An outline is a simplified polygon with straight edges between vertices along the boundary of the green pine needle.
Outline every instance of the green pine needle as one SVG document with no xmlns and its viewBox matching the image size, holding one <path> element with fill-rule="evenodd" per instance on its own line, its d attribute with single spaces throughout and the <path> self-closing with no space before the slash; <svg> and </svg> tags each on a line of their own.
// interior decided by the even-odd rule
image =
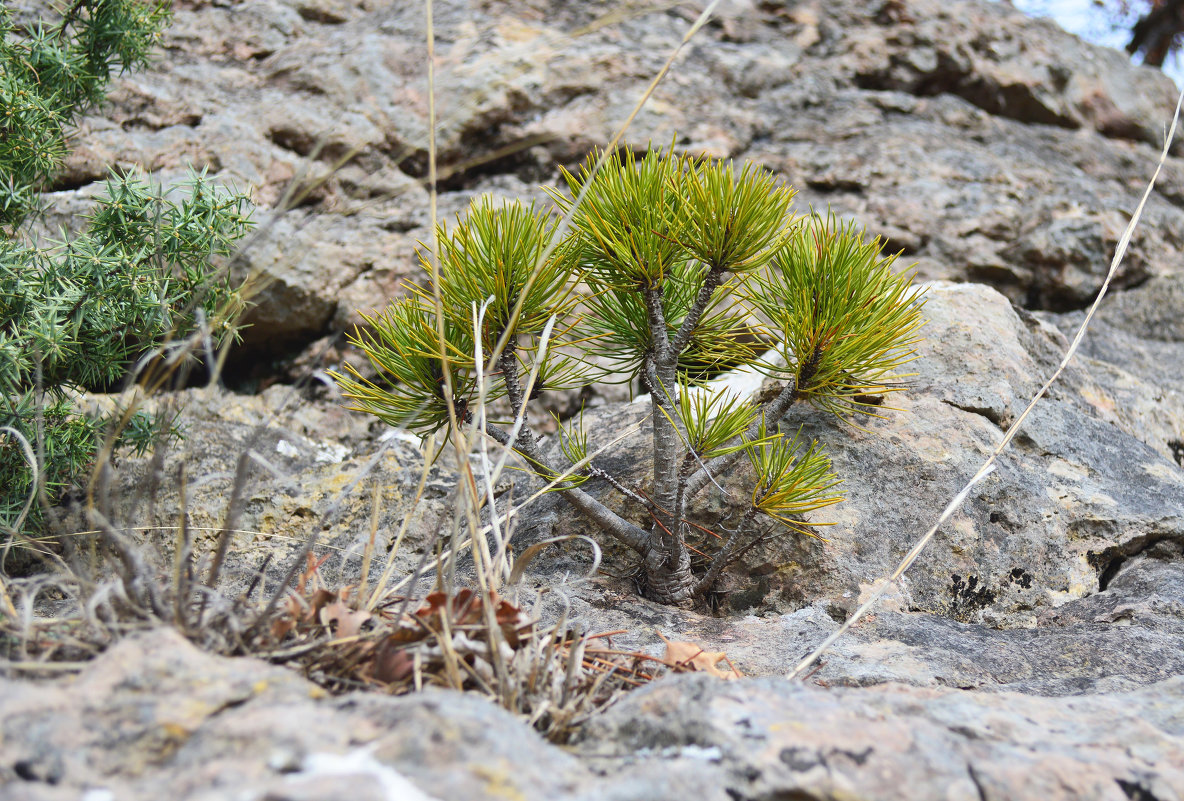
<svg viewBox="0 0 1184 801">
<path fill-rule="evenodd" d="M 842 417 L 871 408 L 865 397 L 903 390 L 902 366 L 916 357 L 913 347 L 919 340 L 923 300 L 906 273 L 894 273 L 891 268 L 895 257 L 883 257 L 879 239 L 868 242 L 854 224 L 841 225 L 833 215 L 806 218 L 797 234 L 780 246 L 767 267 L 748 286 L 746 296 L 751 305 L 769 320 L 770 328 L 785 335 L 778 347 L 788 366 L 762 365 L 769 375 L 795 381 L 798 393 L 817 406 Z"/>
<path fill-rule="evenodd" d="M 713 392 L 703 388 L 694 388 L 685 382 L 680 385 L 678 398 L 675 407 L 681 426 L 676 426 L 682 436 L 687 447 L 701 459 L 709 459 L 746 449 L 750 444 L 741 440 L 740 436 L 756 418 L 757 410 L 752 403 L 742 400 L 738 395 L 724 391 Z"/>
<path fill-rule="evenodd" d="M 449 400 L 446 396 L 434 311 L 419 297 L 413 295 L 374 315 L 362 315 L 367 327 L 354 333 L 349 340 L 367 354 L 383 383 L 364 378 L 353 366 L 345 365 L 349 375 L 332 373 L 345 396 L 353 401 L 350 408 L 372 414 L 391 425 L 431 435 L 450 421 Z M 463 419 L 469 403 L 476 394 L 472 338 L 465 328 L 446 322 L 446 349 L 452 373 L 454 396 L 451 400 L 457 409 L 458 417 Z M 499 396 L 494 388 L 487 397 L 491 399 Z"/>
<path fill-rule="evenodd" d="M 626 291 L 662 286 L 671 270 L 686 259 L 679 247 L 682 161 L 670 148 L 663 152 L 651 148 L 639 161 L 631 151 L 616 152 L 590 180 L 591 167 L 600 157 L 595 151 L 576 177 L 566 170 L 562 172 L 574 197 L 588 184 L 584 199 L 572 218 L 576 256 L 584 268 L 594 273 L 599 284 Z M 556 192 L 550 193 L 563 212 L 571 211 L 573 201 Z"/>
<path fill-rule="evenodd" d="M 757 482 L 752 494 L 752 504 L 756 509 L 803 533 L 814 536 L 797 518 L 809 512 L 840 503 L 844 495 L 835 489 L 842 481 L 831 470 L 831 463 L 817 443 L 813 443 L 803 452 L 800 429 L 791 439 L 779 434 L 769 438 L 762 420 L 757 437 L 751 441 L 745 453 L 757 476 Z"/>
<path fill-rule="evenodd" d="M 747 272 L 765 265 L 785 231 L 788 213 L 795 191 L 778 183 L 775 177 L 750 163 L 744 165 L 739 176 L 735 177 L 733 163 L 704 158 L 688 161 L 682 187 L 685 203 L 679 208 L 682 219 L 680 234 L 688 252 L 710 267 L 735 273 Z"/>
<path fill-rule="evenodd" d="M 482 341 L 484 352 L 490 353 L 512 322 L 515 335 L 537 335 L 551 316 L 567 317 L 574 305 L 571 261 L 553 254 L 544 260 L 543 255 L 552 249 L 553 230 L 547 213 L 517 202 L 504 202 L 499 206 L 487 197 L 474 203 L 451 231 L 441 224 L 438 232 L 441 291 L 447 318 L 455 326 L 471 325 L 473 306 L 481 307 L 489 298 L 493 300 L 485 314 Z"/>
</svg>

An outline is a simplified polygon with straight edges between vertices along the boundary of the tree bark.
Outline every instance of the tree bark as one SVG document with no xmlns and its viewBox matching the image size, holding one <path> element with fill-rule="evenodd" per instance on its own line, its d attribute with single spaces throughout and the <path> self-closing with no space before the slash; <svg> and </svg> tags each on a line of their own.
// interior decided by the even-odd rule
<svg viewBox="0 0 1184 801">
<path fill-rule="evenodd" d="M 1143 64 L 1161 68 L 1177 37 L 1184 32 L 1184 0 L 1161 0 L 1132 27 L 1132 36 L 1127 48 L 1128 53 L 1142 52 L 1144 55 Z"/>
<path fill-rule="evenodd" d="M 646 369 L 651 391 L 654 456 L 652 497 L 655 508 L 650 511 L 653 521 L 650 532 L 652 551 L 644 556 L 648 591 L 652 599 L 672 605 L 683 604 L 692 598 L 695 582 L 690 567 L 690 558 L 682 531 L 683 525 L 677 514 L 680 438 L 673 422 L 678 395 L 677 372 L 677 354 L 668 336 L 662 305 L 662 291 L 659 286 L 645 289 L 646 304 L 651 328 L 653 352 L 646 357 Z"/>
</svg>

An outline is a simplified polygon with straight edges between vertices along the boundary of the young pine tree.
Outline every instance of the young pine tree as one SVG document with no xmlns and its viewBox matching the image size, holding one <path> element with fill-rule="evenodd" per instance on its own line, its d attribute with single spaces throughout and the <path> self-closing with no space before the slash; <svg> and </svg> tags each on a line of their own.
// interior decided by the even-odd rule
<svg viewBox="0 0 1184 801">
<path fill-rule="evenodd" d="M 787 531 L 810 535 L 804 515 L 842 500 L 821 446 L 779 433 L 777 424 L 794 403 L 806 402 L 845 419 L 876 404 L 883 394 L 901 389 L 899 367 L 911 359 L 921 321 L 919 296 L 874 242 L 830 217 L 791 217 L 792 191 L 750 164 L 736 171 L 732 163 L 650 150 L 641 158 L 617 154 L 566 178 L 572 196 L 551 192 L 560 209 L 571 216 L 570 232 L 560 240 L 549 214 L 517 203 L 475 202 L 462 222 L 438 229 L 438 279 L 369 319 L 370 328 L 355 338 L 382 377 L 375 383 L 355 372 L 338 380 L 355 408 L 427 434 L 449 425 L 472 426 L 478 392 L 476 354 L 493 355 L 487 397 L 505 396 L 516 416 L 532 398 L 522 380 L 540 352 L 546 325 L 555 321 L 538 380 L 548 388 L 578 385 L 597 373 L 558 345 L 574 343 L 648 389 L 652 413 L 653 468 L 650 486 L 641 494 L 593 463 L 584 465 L 586 436 L 577 428 L 559 433 L 561 456 L 548 456 L 527 424 L 516 431 L 489 422 L 483 433 L 514 448 L 535 472 L 548 479 L 571 473 L 557 491 L 601 530 L 639 553 L 648 596 L 663 603 L 686 604 L 709 591 L 725 568 L 762 540 L 759 517 L 774 518 Z M 752 492 L 739 524 L 702 565 L 691 561 L 695 497 L 713 478 L 741 458 L 752 468 Z M 778 394 L 761 404 L 703 387 L 703 377 L 740 365 L 752 365 L 784 383 Z M 588 481 L 601 481 L 646 505 L 646 519 L 628 520 L 580 488 Z M 438 291 L 443 319 L 435 316 Z"/>
<path fill-rule="evenodd" d="M 0 6 L 0 272 L 0 547 L 38 529 L 42 501 L 51 502 L 61 489 L 80 478 L 94 459 L 107 421 L 79 414 L 72 401 L 76 390 L 105 390 L 122 380 L 132 362 L 170 337 L 185 336 L 203 316 L 216 339 L 231 333 L 238 300 L 224 278 L 210 264 L 210 257 L 229 253 L 249 227 L 247 198 L 215 187 L 202 176 L 194 176 L 178 201 L 153 190 L 134 173 L 110 179 L 84 233 L 52 243 L 35 242 L 24 229 L 45 188 L 66 158 L 66 135 L 81 114 L 102 101 L 113 73 L 142 66 L 168 15 L 168 4 L 112 0 L 74 0 L 54 22 L 43 20 L 18 26 L 8 8 Z M 170 424 L 139 415 L 124 419 L 118 443 L 144 449 Z"/>
</svg>

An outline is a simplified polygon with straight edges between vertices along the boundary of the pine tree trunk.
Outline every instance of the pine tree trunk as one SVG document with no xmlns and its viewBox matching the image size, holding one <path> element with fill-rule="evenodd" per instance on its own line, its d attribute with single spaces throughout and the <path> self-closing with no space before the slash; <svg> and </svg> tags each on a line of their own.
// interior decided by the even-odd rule
<svg viewBox="0 0 1184 801">
<path fill-rule="evenodd" d="M 651 600 L 674 606 L 686 605 L 693 600 L 694 590 L 697 583 L 691 570 L 689 554 L 680 540 L 676 565 L 672 568 L 670 562 L 670 554 L 656 546 L 644 559 L 646 575 L 646 594 Z"/>
<path fill-rule="evenodd" d="M 651 548 L 644 558 L 647 581 L 647 593 L 653 600 L 677 606 L 691 600 L 695 586 L 681 520 L 676 515 L 680 438 L 671 420 L 674 416 L 671 404 L 677 401 L 678 386 L 675 359 L 668 357 L 656 363 L 650 380 L 656 379 L 657 386 L 651 386 L 654 454 L 654 475 L 652 499 L 657 508 L 652 511 Z"/>
</svg>

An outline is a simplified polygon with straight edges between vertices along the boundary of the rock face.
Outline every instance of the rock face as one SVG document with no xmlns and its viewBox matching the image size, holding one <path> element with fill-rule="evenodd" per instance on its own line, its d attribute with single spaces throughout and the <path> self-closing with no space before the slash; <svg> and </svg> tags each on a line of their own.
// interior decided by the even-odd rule
<svg viewBox="0 0 1184 801">
<path fill-rule="evenodd" d="M 1050 23 L 1029 20 L 1005 4 L 932 0 L 769 3 L 728 0 L 710 26 L 693 39 L 626 137 L 638 146 L 672 139 L 684 150 L 751 159 L 777 172 L 803 191 L 799 208 L 828 206 L 858 219 L 920 265 L 922 277 L 985 281 L 1029 306 L 1063 311 L 1084 306 L 1096 288 L 1171 111 L 1175 95 L 1171 82 L 1157 71 L 1132 67 L 1116 52 L 1085 46 Z M 270 281 L 249 321 L 248 351 L 282 357 L 360 320 L 356 313 L 383 306 L 407 276 L 417 276 L 416 241 L 428 241 L 426 177 L 427 121 L 423 19 L 419 7 L 365 1 L 332 3 L 270 0 L 246 5 L 179 3 L 155 69 L 122 79 L 109 107 L 85 122 L 61 186 L 80 187 L 103 176 L 108 165 L 140 165 L 169 181 L 189 164 L 253 189 L 266 221 L 277 206 L 291 207 L 246 254 L 249 267 Z M 480 191 L 539 198 L 538 183 L 556 180 L 555 164 L 573 164 L 614 134 L 688 25 L 689 12 L 677 10 L 621 15 L 610 2 L 468 3 L 443 3 L 435 12 L 441 217 L 447 220 Z M 1117 283 L 1129 287 L 1178 269 L 1170 254 L 1184 246 L 1180 165 L 1171 163 Z"/>
<path fill-rule="evenodd" d="M 158 631 L 126 639 L 71 680 L 39 685 L 0 679 L 0 775 L 6 800 L 29 801 L 87 798 L 325 801 L 343 796 L 376 801 L 487 798 L 638 801 L 694 795 L 708 799 L 832 798 L 944 799 L 1005 798 L 1078 799 L 1175 798 L 1184 792 L 1184 679 L 1176 676 L 1142 687 L 1068 698 L 919 687 L 890 682 L 867 688 L 830 688 L 764 679 L 726 682 L 695 675 L 664 681 L 635 692 L 584 727 L 573 750 L 551 746 L 511 715 L 481 699 L 454 693 L 430 692 L 396 698 L 366 692 L 334 698 L 289 671 L 251 659 L 224 659 L 203 654 L 173 632 Z"/>
<path fill-rule="evenodd" d="M 1170 158 L 1125 262 L 1077 357 L 984 482 L 874 612 L 832 649 L 804 684 L 780 681 L 894 566 L 988 454 L 1060 359 L 1099 283 L 1154 158 L 1175 97 L 1169 80 L 993 2 L 906 0 L 774 3 L 725 0 L 635 122 L 628 139 L 757 161 L 801 188 L 800 208 L 829 206 L 883 236 L 928 283 L 925 332 L 911 389 L 893 400 L 899 410 L 846 427 L 796 408 L 785 424 L 823 443 L 846 482 L 848 501 L 821 514 L 828 542 L 788 539 L 750 557 L 726 578 L 716 617 L 651 604 L 632 591 L 628 556 L 606 546 L 604 574 L 590 578 L 587 544 L 569 539 L 536 555 L 518 591 L 544 622 L 565 614 L 629 650 L 660 651 L 655 631 L 723 651 L 753 680 L 724 684 L 698 677 L 664 680 L 629 696 L 583 728 L 567 750 L 548 745 L 512 716 L 477 698 L 436 693 L 397 698 L 362 692 L 334 698 L 281 667 L 205 655 L 168 630 L 130 636 L 70 679 L 0 678 L 0 799 L 338 799 L 345 785 L 356 798 L 723 799 L 1167 799 L 1184 794 L 1184 316 L 1184 160 Z M 244 4 L 182 2 L 153 70 L 121 79 L 108 109 L 86 121 L 57 194 L 57 221 L 81 209 L 108 165 L 142 165 L 168 182 L 191 164 L 254 189 L 264 224 L 242 267 L 266 278 L 239 365 L 270 381 L 355 358 L 338 336 L 417 273 L 416 242 L 428 240 L 427 121 L 422 9 L 367 0 L 268 0 Z M 343 410 L 332 392 L 278 385 L 250 397 L 197 388 L 160 401 L 181 403 L 187 439 L 157 463 L 125 461 L 112 481 L 111 519 L 146 530 L 140 541 L 167 571 L 171 552 L 147 527 L 173 527 L 181 513 L 201 540 L 221 531 L 238 488 L 225 590 L 237 593 L 262 569 L 271 587 L 310 538 L 329 584 L 357 582 L 368 545 L 399 577 L 430 561 L 437 535 L 453 522 L 456 466 L 445 457 L 426 470 L 415 440 Z M 436 3 L 441 218 L 447 219 L 480 193 L 540 199 L 537 187 L 611 137 L 695 16 L 683 8 L 621 14 L 615 2 Z M 647 480 L 645 405 L 586 397 L 593 449 L 638 422 L 642 429 L 596 462 L 632 485 Z M 552 495 L 519 517 L 516 546 L 590 530 Z M 727 526 L 748 482 L 740 469 L 701 496 L 703 523 Z M 535 485 L 511 473 L 496 489 L 504 502 L 521 500 Z M 580 399 L 551 398 L 570 415 Z"/>
</svg>

